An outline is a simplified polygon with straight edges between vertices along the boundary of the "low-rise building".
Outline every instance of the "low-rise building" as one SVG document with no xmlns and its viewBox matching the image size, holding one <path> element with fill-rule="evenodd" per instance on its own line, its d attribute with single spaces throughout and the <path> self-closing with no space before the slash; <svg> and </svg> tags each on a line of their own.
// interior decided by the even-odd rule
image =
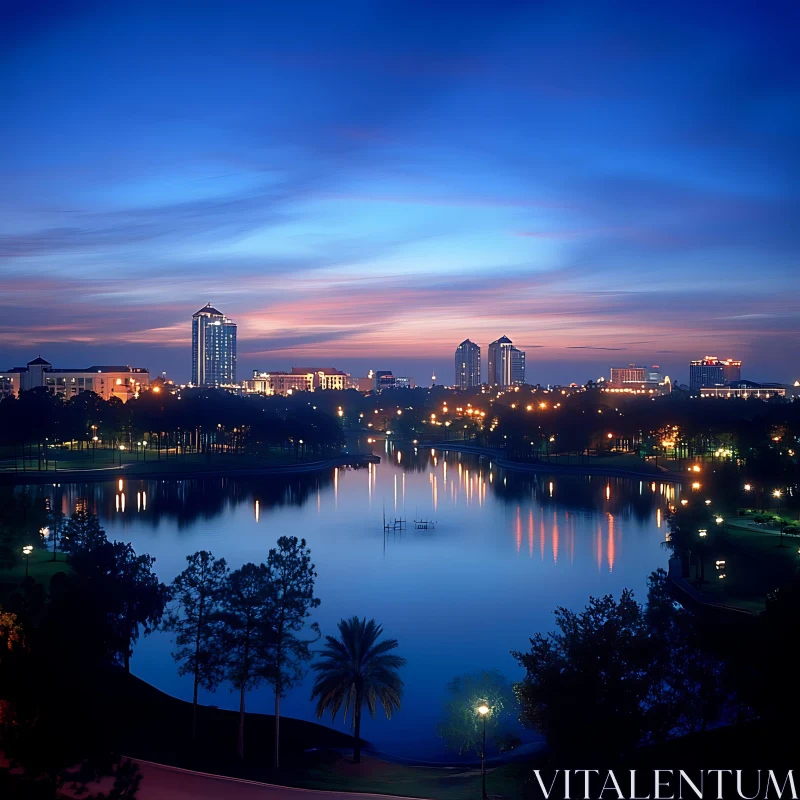
<svg viewBox="0 0 800 800">
<path fill-rule="evenodd" d="M 610 371 L 610 381 L 602 381 L 602 389 L 607 392 L 625 394 L 648 394 L 653 395 L 669 393 L 672 389 L 672 382 L 668 376 L 663 376 L 658 366 L 647 367 L 631 364 L 627 367 L 612 367 Z"/>
<path fill-rule="evenodd" d="M 149 371 L 145 368 L 136 368 L 128 366 L 119 366 L 97 365 L 84 368 L 55 368 L 43 358 L 38 357 L 23 367 L 15 367 L 0 374 L 0 397 L 17 396 L 19 392 L 42 387 L 47 388 L 51 393 L 68 399 L 86 391 L 93 391 L 105 400 L 116 397 L 124 402 L 138 395 L 140 390 L 149 386 Z"/>
<path fill-rule="evenodd" d="M 728 399 L 735 398 L 754 398 L 766 400 L 775 397 L 786 397 L 787 391 L 785 385 L 774 383 L 758 383 L 747 380 L 734 381 L 723 387 L 701 387 L 699 390 L 701 399 L 711 397 Z"/>
<path fill-rule="evenodd" d="M 262 372 L 254 370 L 252 379 L 243 381 L 243 390 L 247 393 L 258 393 L 270 395 L 274 394 L 285 395 L 300 391 L 331 390 L 342 390 L 353 388 L 358 383 L 348 373 L 332 368 L 299 368 L 295 367 L 289 372 L 282 371 Z"/>
</svg>

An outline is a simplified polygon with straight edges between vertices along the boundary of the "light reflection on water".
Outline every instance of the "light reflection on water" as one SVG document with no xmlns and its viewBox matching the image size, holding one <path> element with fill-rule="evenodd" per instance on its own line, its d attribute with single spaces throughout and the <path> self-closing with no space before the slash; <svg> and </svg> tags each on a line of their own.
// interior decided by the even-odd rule
<svg viewBox="0 0 800 800">
<path fill-rule="evenodd" d="M 262 561 L 280 534 L 305 536 L 318 570 L 317 591 L 322 603 L 315 617 L 324 633 L 334 633 L 338 619 L 357 614 L 376 618 L 400 644 L 399 652 L 409 660 L 403 674 L 406 687 L 403 708 L 390 722 L 365 720 L 362 734 L 382 750 L 411 755 L 444 755 L 434 734 L 447 682 L 458 673 L 497 667 L 511 679 L 520 676 L 509 650 L 525 648 L 532 633 L 551 629 L 554 607 L 582 608 L 590 596 L 632 588 L 643 601 L 648 573 L 666 564 L 664 511 L 680 499 L 672 486 L 619 478 L 535 475 L 501 470 L 476 457 L 426 448 L 388 448 L 380 464 L 358 469 L 336 468 L 324 473 L 242 480 L 223 478 L 187 481 L 115 479 L 106 483 L 42 488 L 68 514 L 81 496 L 99 516 L 110 538 L 133 542 L 137 551 L 155 555 L 158 576 L 167 583 L 185 566 L 186 555 L 207 548 L 235 568 L 247 561 Z M 168 636 L 158 634 L 139 641 L 131 670 L 166 691 L 189 700 L 191 680 L 177 677 Z M 282 706 L 287 715 L 314 719 L 307 684 L 292 691 Z M 235 709 L 237 700 L 224 686 L 203 701 Z M 247 702 L 250 709 L 269 712 L 270 698 L 265 688 L 254 691 Z M 383 533 L 382 515 L 408 520 L 405 530 Z M 435 520 L 435 528 L 415 530 L 413 519 Z"/>
</svg>

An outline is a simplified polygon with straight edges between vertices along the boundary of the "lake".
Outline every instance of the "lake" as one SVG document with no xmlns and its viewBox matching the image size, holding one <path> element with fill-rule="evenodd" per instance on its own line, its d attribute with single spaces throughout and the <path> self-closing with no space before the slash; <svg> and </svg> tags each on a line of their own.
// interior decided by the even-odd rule
<svg viewBox="0 0 800 800">
<path fill-rule="evenodd" d="M 404 707 L 391 721 L 364 719 L 361 734 L 380 750 L 400 755 L 433 758 L 447 756 L 435 732 L 449 679 L 472 671 L 496 668 L 512 680 L 521 674 L 509 651 L 526 649 L 530 635 L 551 629 L 555 606 L 582 609 L 589 597 L 631 588 L 643 602 L 648 574 L 665 563 L 666 507 L 680 498 L 678 486 L 617 478 L 532 474 L 503 470 L 476 455 L 380 444 L 381 463 L 356 469 L 340 468 L 314 474 L 253 479 L 147 480 L 120 479 L 104 483 L 40 488 L 67 514 L 79 497 L 88 498 L 111 539 L 131 541 L 138 552 L 154 554 L 159 578 L 167 583 L 184 568 L 186 555 L 205 548 L 235 568 L 248 561 L 262 562 L 280 535 L 305 537 L 318 570 L 317 595 L 322 602 L 314 617 L 325 634 L 334 634 L 338 619 L 355 615 L 374 617 L 400 644 L 398 653 L 406 657 Z M 170 694 L 191 700 L 191 679 L 177 677 L 170 636 L 159 633 L 139 640 L 132 662 L 132 672 Z M 282 703 L 282 713 L 304 719 L 315 719 L 308 679 Z M 271 712 L 273 697 L 265 687 L 249 694 L 248 710 Z M 214 694 L 202 693 L 201 701 L 236 709 L 237 698 L 224 685 Z M 383 517 L 407 519 L 406 530 L 384 534 Z M 436 528 L 416 530 L 414 519 L 433 519 Z"/>
</svg>

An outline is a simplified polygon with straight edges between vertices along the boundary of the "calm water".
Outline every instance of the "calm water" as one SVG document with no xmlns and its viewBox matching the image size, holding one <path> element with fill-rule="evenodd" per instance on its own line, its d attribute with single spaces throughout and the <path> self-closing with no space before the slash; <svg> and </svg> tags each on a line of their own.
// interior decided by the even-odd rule
<svg viewBox="0 0 800 800">
<path fill-rule="evenodd" d="M 501 470 L 471 455 L 387 447 L 380 465 L 279 479 L 178 481 L 172 480 L 127 480 L 88 485 L 67 485 L 43 488 L 67 513 L 77 497 L 89 497 L 110 538 L 133 542 L 137 551 L 154 554 L 159 577 L 167 583 L 184 567 L 186 555 L 206 548 L 235 568 L 247 561 L 261 561 L 281 534 L 305 536 L 318 569 L 317 594 L 323 601 L 315 616 L 324 633 L 334 633 L 337 620 L 354 614 L 375 617 L 400 644 L 399 651 L 409 662 L 402 675 L 406 688 L 402 711 L 390 721 L 366 719 L 362 734 L 382 751 L 429 757 L 445 755 L 434 733 L 449 679 L 473 670 L 497 668 L 513 680 L 521 674 L 508 651 L 525 648 L 532 633 L 552 628 L 552 612 L 557 605 L 580 609 L 591 594 L 616 593 L 628 586 L 644 601 L 647 574 L 666 563 L 664 513 L 674 491 L 671 486 L 623 479 L 527 475 Z M 170 694 L 191 699 L 191 681 L 177 676 L 168 635 L 158 634 L 141 639 L 132 661 L 132 671 Z M 285 715 L 314 719 L 308 680 L 283 702 Z M 273 697 L 262 688 L 249 696 L 249 710 L 270 711 Z M 201 700 L 235 709 L 236 697 L 223 687 Z M 405 531 L 383 535 L 383 510 L 388 518 L 404 517 L 410 523 Z M 435 530 L 414 530 L 414 518 L 436 519 Z"/>
</svg>

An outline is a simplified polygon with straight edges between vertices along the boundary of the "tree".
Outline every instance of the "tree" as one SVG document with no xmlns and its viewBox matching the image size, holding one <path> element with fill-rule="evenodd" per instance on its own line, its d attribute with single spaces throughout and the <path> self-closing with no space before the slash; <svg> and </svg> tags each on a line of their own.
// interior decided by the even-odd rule
<svg viewBox="0 0 800 800">
<path fill-rule="evenodd" d="M 511 653 L 526 671 L 525 678 L 514 688 L 521 707 L 521 722 L 541 730 L 556 753 L 604 753 L 609 756 L 625 755 L 642 740 L 645 728 L 644 704 L 650 689 L 648 678 L 651 651 L 643 610 L 629 590 L 624 590 L 618 602 L 610 595 L 601 598 L 591 597 L 584 611 L 579 613 L 560 607 L 554 612 L 558 631 L 543 635 L 537 632 L 531 640 L 531 651 Z"/>
<path fill-rule="evenodd" d="M 226 655 L 225 676 L 240 693 L 238 738 L 237 745 L 239 757 L 244 759 L 244 738 L 245 700 L 247 691 L 257 687 L 263 678 L 267 653 L 272 644 L 272 631 L 267 614 L 270 593 L 269 574 L 266 566 L 247 563 L 239 569 L 229 574 L 223 588 L 218 616 L 220 645 Z"/>
<path fill-rule="evenodd" d="M 320 600 L 314 597 L 315 568 L 311 561 L 305 539 L 284 536 L 278 539 L 277 546 L 269 551 L 267 565 L 270 587 L 268 614 L 272 631 L 272 643 L 264 667 L 264 676 L 274 689 L 275 697 L 275 710 L 274 714 L 275 736 L 274 767 L 279 768 L 280 698 L 304 676 L 303 664 L 311 659 L 310 644 L 319 638 L 319 627 L 314 623 L 311 627 L 317 634 L 317 638 L 310 640 L 300 639 L 297 634 L 302 630 L 312 610 L 320 605 Z"/>
<path fill-rule="evenodd" d="M 406 659 L 391 653 L 399 646 L 396 638 L 378 641 L 383 632 L 382 627 L 373 620 L 352 618 L 338 622 L 339 638 L 326 636 L 326 642 L 319 661 L 311 667 L 317 673 L 312 692 L 311 699 L 318 698 L 316 712 L 319 719 L 328 708 L 334 721 L 339 709 L 344 705 L 344 720 L 352 707 L 354 735 L 354 763 L 360 763 L 360 733 L 362 708 L 365 703 L 372 717 L 379 701 L 388 720 L 395 709 L 399 710 L 403 691 L 403 683 L 397 671 L 406 664 Z"/>
<path fill-rule="evenodd" d="M 98 517 L 87 510 L 85 506 L 80 506 L 71 516 L 63 530 L 61 537 L 61 548 L 71 556 L 81 550 L 90 550 L 107 542 L 105 531 L 100 525 Z"/>
<path fill-rule="evenodd" d="M 668 594 L 665 571 L 659 570 L 650 575 L 647 608 L 636 603 L 630 590 L 624 590 L 618 602 L 611 596 L 590 599 L 588 606 L 580 614 L 559 607 L 555 613 L 558 630 L 547 635 L 535 634 L 528 653 L 512 653 L 527 672 L 523 680 L 514 687 L 521 706 L 520 721 L 543 732 L 556 755 L 571 754 L 624 758 L 640 744 L 661 742 L 670 737 L 698 731 L 740 712 L 724 665 L 708 647 L 709 631 L 700 627 L 695 617 L 675 604 Z"/>
<path fill-rule="evenodd" d="M 224 559 L 215 559 L 209 551 L 199 551 L 187 557 L 188 567 L 173 580 L 170 589 L 170 594 L 175 603 L 162 624 L 163 629 L 174 633 L 178 649 L 172 654 L 175 661 L 180 663 L 179 675 L 193 675 L 193 686 L 192 738 L 196 741 L 198 692 L 199 686 L 214 692 L 224 673 L 224 658 L 220 650 L 217 634 L 219 603 L 228 570 Z"/>
<path fill-rule="evenodd" d="M 445 741 L 448 747 L 462 755 L 469 754 L 481 755 L 483 743 L 483 720 L 476 711 L 484 703 L 491 711 L 486 720 L 487 731 L 498 748 L 502 751 L 513 749 L 512 745 L 518 738 L 514 732 L 517 702 L 511 685 L 504 676 L 495 669 L 456 677 L 447 684 L 449 699 L 445 706 L 442 721 L 437 727 L 437 732 Z"/>
<path fill-rule="evenodd" d="M 47 535 L 43 539 L 42 545 L 46 547 L 48 544 L 52 543 L 52 560 L 57 561 L 57 546 L 61 542 L 65 516 L 63 512 L 57 509 L 52 509 L 47 511 L 47 522 L 46 531 Z"/>
<path fill-rule="evenodd" d="M 123 761 L 113 752 L 115 721 L 109 718 L 108 709 L 97 697 L 97 685 L 104 679 L 92 649 L 76 644 L 74 629 L 83 627 L 64 624 L 65 618 L 72 622 L 77 618 L 72 607 L 60 608 L 65 595 L 58 593 L 51 595 L 42 614 L 30 615 L 22 625 L 18 615 L 0 610 L 0 748 L 8 762 L 0 770 L 0 797 L 54 798 L 62 796 L 60 790 L 67 784 L 74 785 L 76 797 L 85 794 L 88 784 L 107 774 L 114 778 L 113 787 L 106 793 L 91 795 L 92 800 L 129 800 L 135 796 L 139 780 L 137 768 L 129 761 Z M 52 681 L 54 663 L 59 663 L 58 681 Z"/>
<path fill-rule="evenodd" d="M 102 618 L 104 646 L 112 658 L 122 662 L 127 672 L 134 645 L 142 627 L 147 635 L 156 629 L 161 620 L 168 595 L 167 587 L 159 581 L 152 568 L 156 558 L 146 554 L 138 556 L 131 544 L 105 542 L 93 548 L 78 550 L 71 558 L 71 564 L 94 613 Z"/>
</svg>

